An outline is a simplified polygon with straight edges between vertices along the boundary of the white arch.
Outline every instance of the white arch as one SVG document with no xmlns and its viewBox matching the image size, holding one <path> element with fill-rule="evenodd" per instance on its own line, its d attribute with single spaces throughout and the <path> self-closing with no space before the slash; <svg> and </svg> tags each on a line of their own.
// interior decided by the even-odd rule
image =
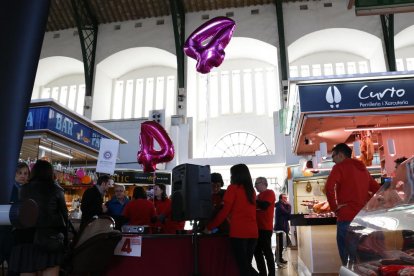
<svg viewBox="0 0 414 276">
<path fill-rule="evenodd" d="M 239 59 L 240 58 L 246 59 L 259 60 L 268 63 L 277 67 L 278 64 L 277 59 L 278 55 L 276 47 L 265 42 L 256 39 L 244 37 L 232 37 L 232 38 L 227 46 L 224 50 L 225 54 L 225 58 L 223 62 L 220 66 L 225 64 L 227 60 Z M 195 77 L 196 73 L 195 66 L 196 68 L 196 60 L 189 58 L 187 59 L 188 67 L 188 78 Z"/>
<path fill-rule="evenodd" d="M 39 86 L 47 84 L 52 81 L 61 77 L 74 74 L 84 74 L 84 69 L 83 62 L 73 58 L 61 56 L 50 57 L 44 58 L 39 60 L 36 76 L 35 82 L 35 86 Z"/>
<path fill-rule="evenodd" d="M 142 67 L 157 66 L 165 66 L 173 68 L 177 68 L 176 56 L 167 51 L 158 48 L 148 47 L 137 47 L 120 51 L 108 57 L 102 61 L 97 65 L 97 72 L 105 73 L 109 78 L 117 78 L 123 75 L 128 72 Z"/>
<path fill-rule="evenodd" d="M 289 62 L 291 63 L 306 56 L 321 52 L 333 52 L 338 51 L 357 55 L 367 59 L 370 61 L 370 66 L 372 71 L 385 71 L 385 63 L 381 39 L 371 34 L 359 30 L 343 28 L 331 28 L 329 29 L 320 30 L 306 35 L 300 38 L 288 46 L 288 50 Z"/>
<path fill-rule="evenodd" d="M 228 45 L 225 50 L 226 54 L 226 59 L 230 59 L 247 58 L 251 59 L 258 60 L 269 63 L 275 66 L 278 66 L 277 57 L 278 57 L 277 48 L 273 45 L 256 39 L 244 37 L 233 37 Z"/>
<path fill-rule="evenodd" d="M 400 49 L 409 46 L 413 46 L 414 44 L 414 25 L 408 27 L 397 34 L 395 35 L 394 39 L 394 43 L 395 49 Z"/>
<path fill-rule="evenodd" d="M 40 88 L 54 80 L 55 80 L 64 76 L 78 74 L 84 74 L 84 69 L 83 62 L 73 58 L 61 56 L 54 56 L 45 58 L 39 60 L 36 76 L 32 93 L 32 98 L 39 98 L 40 94 Z"/>
</svg>

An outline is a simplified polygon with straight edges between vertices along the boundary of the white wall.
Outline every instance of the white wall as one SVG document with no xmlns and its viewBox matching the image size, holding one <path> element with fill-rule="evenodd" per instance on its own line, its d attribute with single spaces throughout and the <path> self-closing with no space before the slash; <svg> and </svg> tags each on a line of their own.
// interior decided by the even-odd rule
<svg viewBox="0 0 414 276">
<path fill-rule="evenodd" d="M 354 9 L 347 10 L 348 0 L 311 1 L 283 3 L 286 46 L 290 48 L 288 55 L 291 61 L 305 60 L 317 50 L 322 50 L 314 34 L 320 34 L 323 39 L 330 40 L 331 45 L 336 44 L 346 50 L 344 54 L 359 55 L 370 59 L 376 68 L 384 68 L 384 52 L 382 48 L 382 30 L 379 16 L 356 17 Z M 99 25 L 96 58 L 96 65 L 92 119 L 97 120 L 106 119 L 111 104 L 110 99 L 113 80 L 132 70 L 161 58 L 163 66 L 176 67 L 174 37 L 171 17 L 163 17 Z M 277 63 L 278 48 L 276 10 L 273 4 L 242 8 L 186 14 L 186 37 L 205 21 L 201 19 L 202 15 L 209 14 L 211 18 L 218 16 L 225 16 L 226 12 L 234 12 L 236 27 L 233 38 L 247 39 L 258 39 L 273 49 L 273 54 L 264 54 L 257 45 L 247 46 L 238 52 L 232 50 L 232 42 L 228 45 L 227 59 L 248 55 L 260 56 L 271 64 Z M 61 31 L 46 33 L 44 40 L 38 71 L 38 75 L 34 91 L 38 91 L 40 86 L 59 77 L 61 73 L 68 74 L 83 72 L 81 48 L 78 35 L 74 35 L 75 29 Z M 225 163 L 244 162 L 251 164 L 274 164 L 280 162 L 280 153 L 289 165 L 298 161 L 292 154 L 288 137 L 276 137 L 274 121 L 270 118 L 262 120 L 264 128 L 271 128 L 270 135 L 267 135 L 259 129 L 251 130 L 269 143 L 276 152 L 276 156 L 227 159 L 189 160 L 218 166 L 228 171 Z M 135 162 L 138 148 L 139 120 L 131 120 L 122 122 L 98 122 L 128 140 L 130 144 L 121 146 L 121 162 Z M 411 14 L 395 14 L 396 47 L 405 53 L 403 48 L 414 43 L 412 36 L 406 34 L 413 32 L 414 18 Z M 228 131 L 228 124 L 235 129 L 253 119 L 239 117 L 239 121 L 219 122 L 211 123 L 210 137 L 212 141 Z M 188 83 L 194 79 L 194 62 L 190 61 L 188 67 Z M 133 52 L 138 49 L 158 49 L 152 53 L 146 52 Z M 314 47 L 311 52 L 306 48 L 311 46 L 304 37 L 311 38 Z M 66 61 L 56 59 L 52 63 L 46 58 L 65 57 Z M 340 36 L 344 38 L 340 43 L 331 38 Z M 309 10 L 300 10 L 299 5 L 308 5 Z M 164 25 L 155 25 L 158 19 L 164 19 Z M 276 151 L 284 143 L 286 152 Z M 250 11 L 259 9 L 259 14 L 253 16 Z M 326 2 L 332 3 L 333 7 L 323 7 Z M 142 28 L 134 28 L 137 22 L 142 23 Z M 353 45 L 348 46 L 344 44 L 348 39 Z M 182 155 L 190 155 L 187 148 L 187 153 L 180 151 Z M 115 25 L 119 25 L 120 29 L 115 31 Z M 375 46 L 368 47 L 373 40 Z M 366 48 L 370 51 L 361 54 Z M 60 38 L 53 38 L 58 33 Z M 43 66 L 47 63 L 53 66 Z"/>
</svg>

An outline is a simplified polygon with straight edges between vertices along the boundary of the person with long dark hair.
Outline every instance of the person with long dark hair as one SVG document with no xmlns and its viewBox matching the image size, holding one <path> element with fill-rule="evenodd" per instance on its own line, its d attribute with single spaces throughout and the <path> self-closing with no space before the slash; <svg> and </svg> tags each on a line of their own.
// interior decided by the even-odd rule
<svg viewBox="0 0 414 276">
<path fill-rule="evenodd" d="M 68 222 L 68 212 L 64 196 L 64 190 L 54 182 L 54 173 L 52 165 L 48 162 L 43 160 L 38 160 L 32 169 L 30 179 L 28 184 L 22 186 L 20 196 L 21 201 L 32 199 L 37 203 L 39 213 L 36 226 L 26 231 L 21 232 L 17 231 L 17 244 L 13 249 L 10 263 L 9 270 L 16 273 L 23 273 L 26 275 L 35 275 L 40 273 L 42 275 L 59 275 L 60 264 L 62 263 L 64 252 L 64 240 L 67 235 L 66 230 L 66 226 Z M 48 238 L 53 237 L 57 240 L 61 241 L 62 247 L 54 248 L 44 247 L 43 244 L 38 242 Z"/>
<path fill-rule="evenodd" d="M 157 220 L 153 225 L 154 229 L 153 233 L 166 233 L 170 231 L 167 226 L 167 222 L 171 219 L 171 201 L 168 197 L 166 193 L 166 186 L 163 184 L 156 184 L 153 189 L 154 193 L 154 204 L 156 211 L 156 216 Z"/>
<path fill-rule="evenodd" d="M 251 176 L 248 167 L 244 164 L 238 164 L 231 167 L 230 171 L 231 175 L 231 182 L 226 191 L 223 201 L 223 207 L 213 220 L 206 227 L 206 233 L 211 233 L 211 230 L 217 227 L 227 218 L 229 218 L 230 224 L 230 230 L 229 234 L 232 250 L 236 260 L 241 276 L 248 276 L 257 274 L 251 265 L 258 236 L 258 229 L 256 221 L 256 197 Z"/>
</svg>

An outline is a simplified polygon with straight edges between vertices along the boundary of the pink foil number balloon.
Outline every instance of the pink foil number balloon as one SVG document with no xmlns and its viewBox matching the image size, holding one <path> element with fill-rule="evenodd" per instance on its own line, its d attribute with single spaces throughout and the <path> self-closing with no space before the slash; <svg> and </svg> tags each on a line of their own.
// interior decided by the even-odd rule
<svg viewBox="0 0 414 276">
<path fill-rule="evenodd" d="M 196 60 L 197 60 L 196 70 L 201 73 L 205 74 L 210 72 L 213 67 L 218 67 L 223 62 L 225 55 L 224 49 L 230 41 L 236 25 L 233 20 L 225 17 L 216 17 L 206 22 L 196 29 L 187 39 L 184 45 L 184 51 L 186 55 Z"/>
<path fill-rule="evenodd" d="M 163 127 L 159 124 L 153 121 L 147 121 L 141 124 L 140 143 L 141 149 L 142 150 L 138 151 L 137 158 L 139 164 L 142 164 L 144 172 L 155 172 L 157 163 L 167 162 L 171 161 L 174 157 L 174 149 L 173 144 L 171 140 Z M 161 150 L 154 150 L 154 140 L 157 141 L 160 146 Z"/>
</svg>

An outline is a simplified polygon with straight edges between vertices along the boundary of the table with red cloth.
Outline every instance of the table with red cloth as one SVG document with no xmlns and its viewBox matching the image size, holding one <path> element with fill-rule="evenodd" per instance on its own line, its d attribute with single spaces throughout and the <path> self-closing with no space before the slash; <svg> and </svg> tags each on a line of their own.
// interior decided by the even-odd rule
<svg viewBox="0 0 414 276">
<path fill-rule="evenodd" d="M 192 240 L 194 239 L 192 235 L 144 235 L 142 237 L 141 257 L 118 256 L 114 255 L 111 260 L 105 276 L 131 275 L 150 276 L 186 276 L 194 275 L 194 257 Z M 218 235 L 198 235 L 198 275 L 203 276 L 234 276 L 239 275 L 235 260 L 230 247 L 230 240 L 228 236 Z"/>
</svg>

